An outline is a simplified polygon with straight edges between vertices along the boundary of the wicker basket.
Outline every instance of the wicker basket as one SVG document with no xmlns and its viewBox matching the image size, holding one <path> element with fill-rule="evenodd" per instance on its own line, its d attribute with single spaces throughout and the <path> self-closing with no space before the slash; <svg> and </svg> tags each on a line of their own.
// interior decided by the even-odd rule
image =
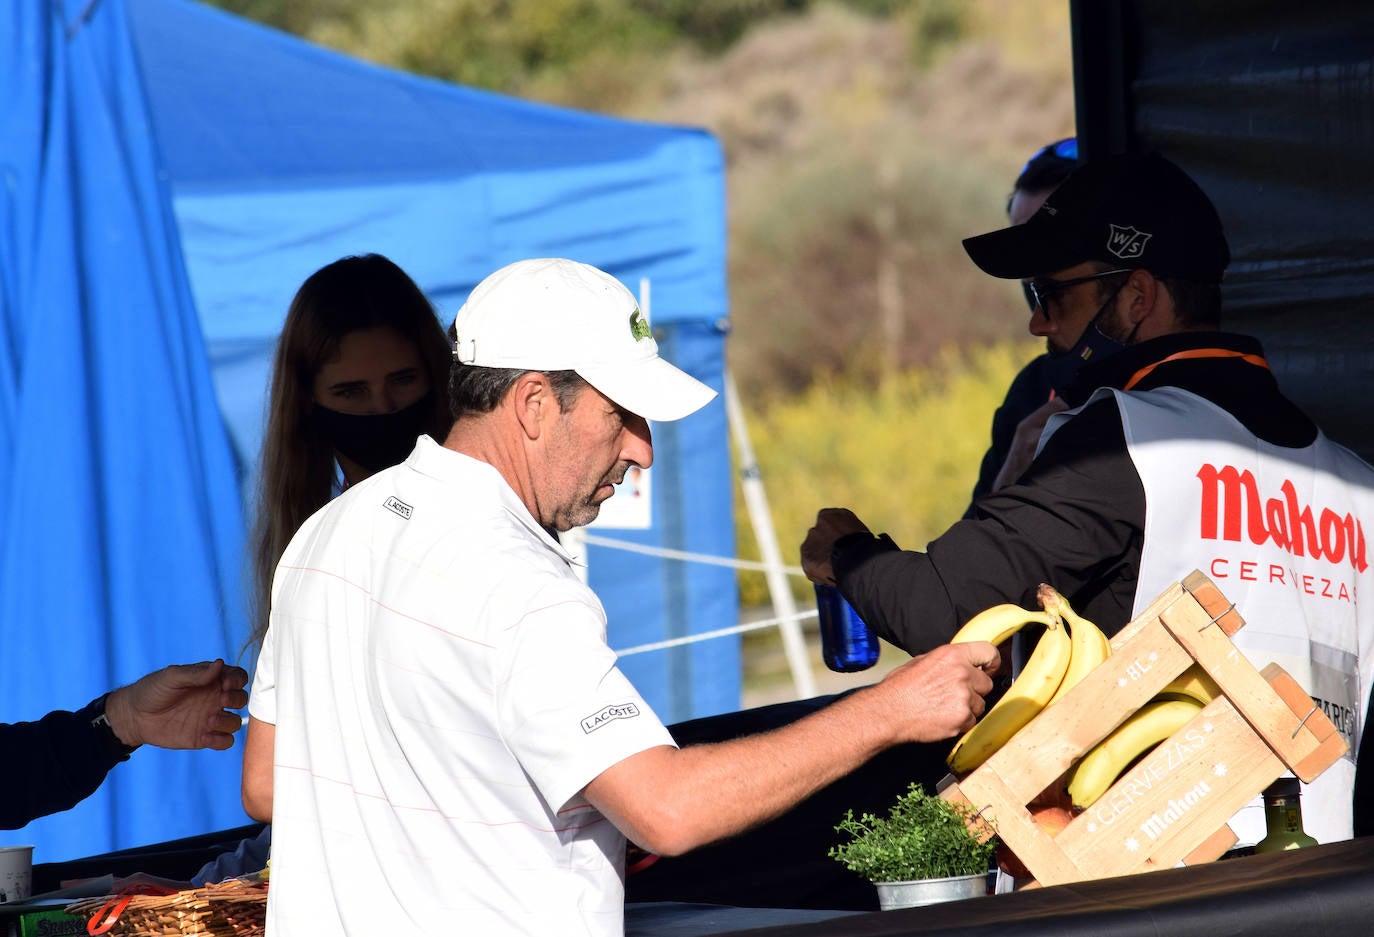
<svg viewBox="0 0 1374 937">
<path fill-rule="evenodd" d="M 91 918 L 93 933 L 113 915 L 114 920 L 104 933 L 117 937 L 175 937 L 179 935 L 207 935 L 211 937 L 263 937 L 268 884 L 230 880 L 225 882 L 163 895 L 137 894 L 85 900 L 68 906 L 66 912 Z"/>
</svg>

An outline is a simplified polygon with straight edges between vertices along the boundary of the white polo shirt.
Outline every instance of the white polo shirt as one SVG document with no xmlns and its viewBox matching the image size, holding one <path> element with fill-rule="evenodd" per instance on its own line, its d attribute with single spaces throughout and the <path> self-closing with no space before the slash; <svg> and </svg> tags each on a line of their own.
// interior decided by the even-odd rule
<svg viewBox="0 0 1374 937">
<path fill-rule="evenodd" d="M 624 836 L 579 795 L 583 787 L 614 762 L 673 739 L 619 670 L 605 639 L 605 613 L 597 597 L 572 573 L 569 557 L 537 523 L 495 469 L 422 438 L 407 461 L 351 488 L 305 522 L 283 556 L 274 581 L 270 621 L 249 703 L 253 717 L 275 725 L 272 879 L 267 918 L 268 937 L 328 934 L 622 934 Z"/>
</svg>

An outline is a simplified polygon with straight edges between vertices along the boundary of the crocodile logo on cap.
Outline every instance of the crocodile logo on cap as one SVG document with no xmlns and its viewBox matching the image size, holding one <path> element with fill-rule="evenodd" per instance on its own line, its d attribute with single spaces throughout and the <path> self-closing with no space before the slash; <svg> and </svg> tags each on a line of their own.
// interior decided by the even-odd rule
<svg viewBox="0 0 1374 937">
<path fill-rule="evenodd" d="M 637 342 L 651 337 L 651 331 L 649 326 L 638 307 L 636 307 L 632 313 L 629 321 L 631 334 L 635 341 Z"/>
</svg>

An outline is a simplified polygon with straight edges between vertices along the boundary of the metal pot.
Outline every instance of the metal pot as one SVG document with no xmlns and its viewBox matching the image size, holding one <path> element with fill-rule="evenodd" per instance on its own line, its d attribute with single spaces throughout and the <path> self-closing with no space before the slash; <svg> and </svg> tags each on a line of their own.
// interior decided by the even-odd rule
<svg viewBox="0 0 1374 937">
<path fill-rule="evenodd" d="M 977 874 L 944 878 L 907 881 L 874 883 L 877 889 L 881 910 L 889 910 L 919 906 L 987 895 L 987 876 L 984 872 Z"/>
</svg>

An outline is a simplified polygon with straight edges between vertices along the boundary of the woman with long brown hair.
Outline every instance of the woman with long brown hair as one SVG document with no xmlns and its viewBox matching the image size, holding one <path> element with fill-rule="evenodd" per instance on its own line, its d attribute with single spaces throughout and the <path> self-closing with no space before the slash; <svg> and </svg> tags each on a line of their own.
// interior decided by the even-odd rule
<svg viewBox="0 0 1374 937">
<path fill-rule="evenodd" d="M 443 442 L 452 422 L 446 393 L 452 349 L 428 299 L 403 269 L 379 254 L 344 257 L 316 271 L 301 284 L 289 307 L 275 354 L 261 458 L 251 550 L 250 649 L 258 648 L 267 629 L 273 575 L 284 550 L 303 522 L 342 490 L 408 457 L 421 433 Z M 257 836 L 243 839 L 234 850 L 214 856 L 190 881 L 195 886 L 263 869 L 270 849 L 271 826 L 266 824 Z"/>
<path fill-rule="evenodd" d="M 256 647 L 266 630 L 272 577 L 282 552 L 303 521 L 346 487 L 406 458 L 421 433 L 443 442 L 451 423 L 446 390 L 451 348 L 428 299 L 403 269 L 379 254 L 343 257 L 305 279 L 291 303 L 276 350 L 261 461 L 252 545 L 251 643 Z"/>
</svg>

